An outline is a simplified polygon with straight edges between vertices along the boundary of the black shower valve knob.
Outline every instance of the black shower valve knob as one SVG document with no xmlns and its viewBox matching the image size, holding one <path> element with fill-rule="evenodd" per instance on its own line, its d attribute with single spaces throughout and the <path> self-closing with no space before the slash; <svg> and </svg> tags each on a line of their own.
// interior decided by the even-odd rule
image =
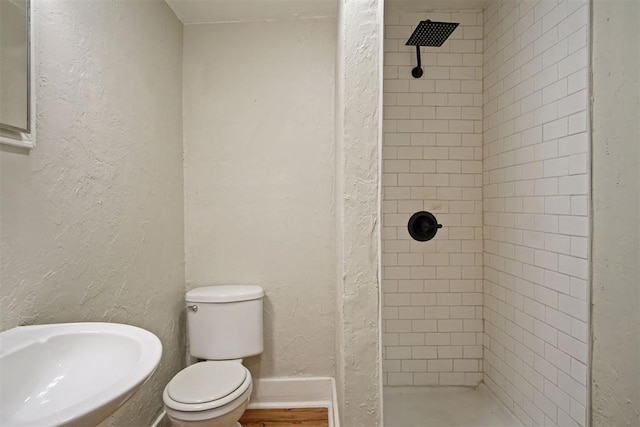
<svg viewBox="0 0 640 427">
<path fill-rule="evenodd" d="M 439 224 L 434 215 L 429 212 L 421 211 L 413 214 L 409 220 L 408 225 L 408 230 L 410 235 L 414 240 L 421 241 L 427 241 L 432 239 L 440 228 L 442 228 L 442 224 Z"/>
</svg>

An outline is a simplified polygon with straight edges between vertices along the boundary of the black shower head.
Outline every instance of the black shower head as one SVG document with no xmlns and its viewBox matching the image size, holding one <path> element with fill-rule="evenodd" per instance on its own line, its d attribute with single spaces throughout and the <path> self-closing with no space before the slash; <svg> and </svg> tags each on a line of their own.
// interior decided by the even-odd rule
<svg viewBox="0 0 640 427">
<path fill-rule="evenodd" d="M 421 21 L 411 36 L 406 43 L 406 45 L 420 46 L 439 47 L 443 44 L 457 27 L 459 23 L 427 21 Z"/>
<path fill-rule="evenodd" d="M 419 78 L 424 74 L 421 67 L 420 46 L 436 47 L 440 47 L 448 38 L 460 23 L 438 22 L 427 20 L 425 21 L 421 21 L 411 36 L 406 43 L 405 45 L 416 46 L 417 62 L 417 66 L 412 69 L 412 76 L 415 78 Z"/>
</svg>

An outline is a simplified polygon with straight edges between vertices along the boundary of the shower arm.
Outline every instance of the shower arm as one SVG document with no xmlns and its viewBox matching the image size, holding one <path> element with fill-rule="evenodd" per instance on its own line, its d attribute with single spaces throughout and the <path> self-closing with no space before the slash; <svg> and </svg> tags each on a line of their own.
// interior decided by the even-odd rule
<svg viewBox="0 0 640 427">
<path fill-rule="evenodd" d="M 419 78 L 423 75 L 423 71 L 421 67 L 421 59 L 420 46 L 416 45 L 417 62 L 417 66 L 412 69 L 412 76 L 415 78 Z"/>
</svg>

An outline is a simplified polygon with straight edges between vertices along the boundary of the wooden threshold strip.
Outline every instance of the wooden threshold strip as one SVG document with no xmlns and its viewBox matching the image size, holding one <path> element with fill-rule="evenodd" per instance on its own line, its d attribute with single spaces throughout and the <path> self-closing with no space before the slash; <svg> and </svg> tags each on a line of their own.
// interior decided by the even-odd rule
<svg viewBox="0 0 640 427">
<path fill-rule="evenodd" d="M 291 409 L 250 409 L 245 412 L 240 420 L 243 427 L 328 427 L 328 408 L 293 408 Z"/>
</svg>

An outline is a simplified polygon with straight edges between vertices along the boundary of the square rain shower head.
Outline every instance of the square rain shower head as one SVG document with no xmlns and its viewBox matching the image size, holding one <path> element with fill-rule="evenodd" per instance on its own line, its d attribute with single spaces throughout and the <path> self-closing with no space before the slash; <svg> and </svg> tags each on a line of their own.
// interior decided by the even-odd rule
<svg viewBox="0 0 640 427">
<path fill-rule="evenodd" d="M 427 20 L 420 22 L 406 43 L 406 45 L 419 46 L 440 47 L 448 38 L 460 23 L 440 22 Z"/>
<path fill-rule="evenodd" d="M 423 72 L 421 65 L 420 46 L 435 47 L 440 47 L 448 38 L 460 23 L 442 22 L 438 22 L 427 20 L 420 22 L 405 45 L 416 46 L 417 66 L 413 68 L 411 73 L 414 78 L 422 78 Z"/>
</svg>

